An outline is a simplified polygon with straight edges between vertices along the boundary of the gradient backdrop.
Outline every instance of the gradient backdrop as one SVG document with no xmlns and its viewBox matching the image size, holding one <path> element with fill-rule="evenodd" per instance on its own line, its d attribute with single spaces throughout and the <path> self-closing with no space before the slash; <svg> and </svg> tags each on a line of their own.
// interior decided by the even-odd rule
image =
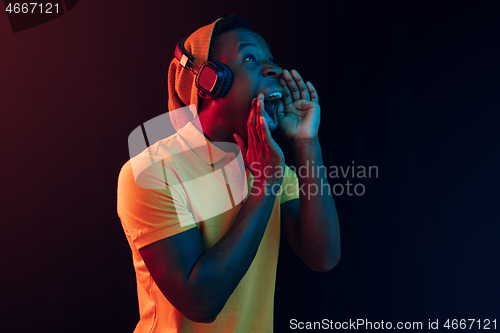
<svg viewBox="0 0 500 333">
<path fill-rule="evenodd" d="M 467 318 L 500 320 L 499 171 L 500 71 L 500 7 L 497 1 L 249 1 L 236 4 L 232 1 L 83 1 L 78 2 L 70 11 L 46 23 L 13 34 L 6 12 L 0 13 L 0 90 L 2 174 L 1 197 L 1 332 L 132 332 L 139 318 L 131 253 L 116 213 L 116 186 L 119 170 L 128 158 L 127 138 L 130 132 L 142 123 L 167 111 L 166 73 L 177 41 L 226 12 L 233 12 L 250 21 L 256 31 L 263 35 L 282 68 L 296 69 L 317 87 L 323 114 L 320 136 L 326 166 L 378 165 L 379 178 L 350 181 L 366 185 L 365 195 L 336 197 L 342 232 L 342 261 L 331 273 L 310 272 L 283 244 L 278 271 L 275 307 L 275 332 L 288 332 L 290 318 L 306 321 L 327 318 L 337 321 L 362 318 L 374 321 L 420 321 Z M 284 149 L 289 163 L 293 163 L 289 150 Z"/>
</svg>

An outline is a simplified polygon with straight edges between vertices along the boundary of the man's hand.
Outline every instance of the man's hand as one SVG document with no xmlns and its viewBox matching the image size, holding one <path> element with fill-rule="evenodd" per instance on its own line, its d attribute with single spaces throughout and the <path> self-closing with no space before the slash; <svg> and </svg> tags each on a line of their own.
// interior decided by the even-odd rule
<svg viewBox="0 0 500 333">
<path fill-rule="evenodd" d="M 299 73 L 295 70 L 289 71 L 284 69 L 279 81 L 283 89 L 283 98 L 278 108 L 278 130 L 289 143 L 298 140 L 304 140 L 317 139 L 320 121 L 320 109 L 318 95 L 313 85 L 309 82 L 304 82 Z"/>
<path fill-rule="evenodd" d="M 248 143 L 238 134 L 234 132 L 234 137 L 238 146 L 242 149 L 242 154 L 246 167 L 253 171 L 259 170 L 261 172 L 253 172 L 254 176 L 254 186 L 262 186 L 266 183 L 281 183 L 283 172 L 277 172 L 276 169 L 280 167 L 282 171 L 284 167 L 284 158 L 282 150 L 277 144 L 272 137 L 266 121 L 264 117 L 264 96 L 260 93 L 252 102 L 250 114 L 247 123 L 248 139 Z"/>
</svg>

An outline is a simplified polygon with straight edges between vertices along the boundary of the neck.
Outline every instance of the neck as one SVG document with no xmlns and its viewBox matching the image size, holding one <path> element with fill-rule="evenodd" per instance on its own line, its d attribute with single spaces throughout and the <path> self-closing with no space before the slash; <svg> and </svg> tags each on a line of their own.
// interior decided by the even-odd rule
<svg viewBox="0 0 500 333">
<path fill-rule="evenodd" d="M 224 122 L 220 121 L 220 113 L 213 108 L 208 107 L 200 109 L 198 116 L 201 127 L 200 131 L 202 131 L 206 138 L 222 150 L 227 152 L 227 146 L 223 149 L 215 143 L 217 142 L 228 142 L 236 144 L 236 143 L 230 128 L 224 127 Z M 235 150 L 237 147 L 235 144 Z"/>
</svg>

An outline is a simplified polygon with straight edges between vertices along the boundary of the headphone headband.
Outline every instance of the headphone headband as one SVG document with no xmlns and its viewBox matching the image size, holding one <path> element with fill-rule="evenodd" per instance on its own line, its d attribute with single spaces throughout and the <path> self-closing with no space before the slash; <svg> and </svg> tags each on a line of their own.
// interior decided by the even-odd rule
<svg viewBox="0 0 500 333">
<path fill-rule="evenodd" d="M 184 47 L 184 43 L 186 39 L 186 37 L 178 42 L 176 46 L 174 55 L 179 61 L 182 67 L 183 67 L 194 72 L 194 68 L 199 68 L 193 63 L 194 57 L 187 52 Z M 195 74 L 197 74 L 196 71 Z"/>
</svg>

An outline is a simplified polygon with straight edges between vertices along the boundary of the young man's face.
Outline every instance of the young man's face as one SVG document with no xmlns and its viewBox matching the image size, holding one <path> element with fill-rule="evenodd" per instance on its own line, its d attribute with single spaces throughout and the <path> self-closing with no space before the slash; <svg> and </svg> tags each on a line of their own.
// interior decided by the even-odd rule
<svg viewBox="0 0 500 333">
<path fill-rule="evenodd" d="M 225 127 L 236 132 L 246 139 L 247 135 L 247 121 L 251 107 L 251 102 L 260 93 L 264 94 L 266 111 L 265 118 L 272 132 L 277 128 L 277 111 L 282 95 L 282 89 L 277 78 L 282 74 L 282 69 L 274 63 L 274 59 L 267 45 L 261 36 L 247 29 L 240 28 L 218 35 L 219 56 L 217 60 L 225 64 L 231 69 L 233 76 L 233 82 L 227 95 L 217 101 L 222 113 L 220 121 L 225 123 Z"/>
</svg>

